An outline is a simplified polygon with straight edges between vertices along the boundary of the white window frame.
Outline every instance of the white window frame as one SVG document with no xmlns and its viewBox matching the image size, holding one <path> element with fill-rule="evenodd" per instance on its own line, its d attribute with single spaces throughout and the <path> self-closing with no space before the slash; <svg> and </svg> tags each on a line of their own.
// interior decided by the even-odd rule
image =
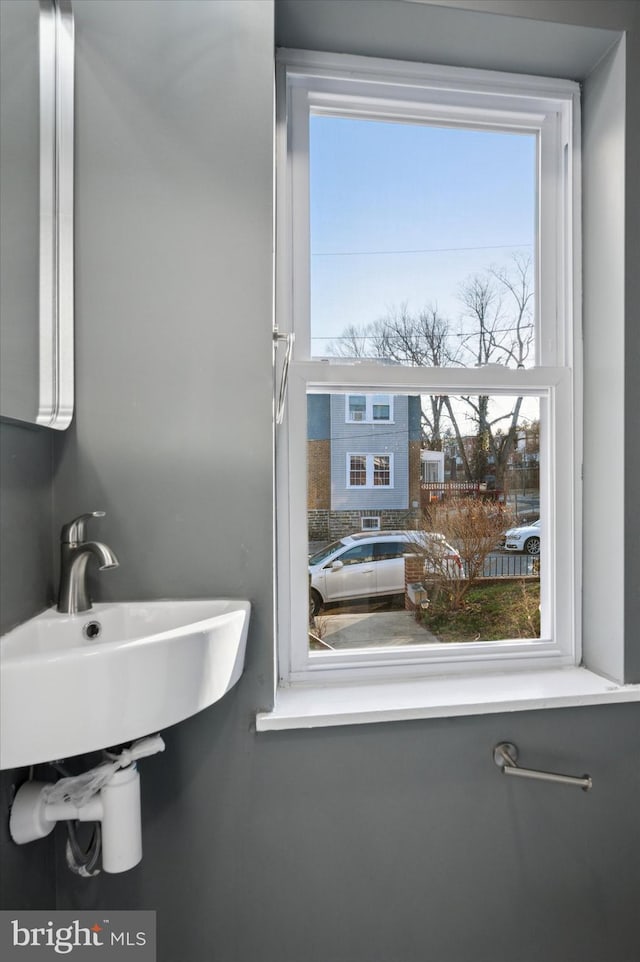
<svg viewBox="0 0 640 962">
<path fill-rule="evenodd" d="M 394 400 L 392 395 L 382 395 L 379 391 L 376 395 L 368 394 L 364 395 L 366 404 L 365 411 L 365 415 L 363 419 L 355 419 L 350 416 L 350 398 L 356 396 L 364 396 L 355 392 L 345 395 L 345 423 L 352 424 L 390 424 L 394 423 Z M 382 397 L 380 396 L 388 397 L 389 417 L 384 419 L 377 419 L 373 418 L 374 397 Z"/>
<path fill-rule="evenodd" d="M 278 69 L 277 262 L 276 301 L 278 330 L 295 333 L 295 349 L 289 371 L 289 392 L 284 424 L 277 443 L 278 581 L 277 606 L 278 674 L 280 686 L 364 682 L 428 676 L 557 669 L 580 664 L 580 530 L 581 502 L 580 355 L 576 348 L 580 311 L 580 150 L 579 85 L 568 81 L 299 51 L 280 51 Z M 307 646 L 306 499 L 306 402 L 306 393 L 483 394 L 539 397 L 545 429 L 541 431 L 541 459 L 546 466 L 541 479 L 541 504 L 547 535 L 542 545 L 541 586 L 544 614 L 540 640 L 437 646 L 310 653 Z M 314 359 L 310 351 L 309 300 L 308 111 L 429 123 L 454 123 L 491 129 L 535 132 L 538 138 L 538 179 L 539 191 L 536 294 L 536 367 L 519 370 L 504 368 L 402 368 L 362 362 L 354 366 Z"/>
<path fill-rule="evenodd" d="M 365 532 L 372 531 L 381 531 L 381 520 L 379 516 L 366 515 L 361 517 L 361 531 Z"/>
<path fill-rule="evenodd" d="M 381 491 L 388 491 L 394 489 L 394 458 L 393 453 L 387 452 L 371 452 L 349 451 L 346 455 L 346 489 L 354 491 L 370 490 Z M 351 483 L 351 457 L 360 457 L 365 458 L 366 470 L 366 483 L 363 485 L 355 485 Z M 390 481 L 388 485 L 378 485 L 374 484 L 375 462 L 376 457 L 384 457 L 389 459 L 389 475 Z"/>
</svg>

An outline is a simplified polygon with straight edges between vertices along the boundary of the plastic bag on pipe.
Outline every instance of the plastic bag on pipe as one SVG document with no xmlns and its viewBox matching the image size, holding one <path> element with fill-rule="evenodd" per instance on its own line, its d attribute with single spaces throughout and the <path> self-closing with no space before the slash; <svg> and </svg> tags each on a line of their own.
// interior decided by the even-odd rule
<svg viewBox="0 0 640 962">
<path fill-rule="evenodd" d="M 160 734 L 138 740 L 116 756 L 112 756 L 113 760 L 102 763 L 86 772 L 76 776 L 65 777 L 43 790 L 43 796 L 46 803 L 70 803 L 79 808 L 104 787 L 118 770 L 128 766 L 137 760 L 157 753 L 164 750 L 165 746 Z"/>
</svg>

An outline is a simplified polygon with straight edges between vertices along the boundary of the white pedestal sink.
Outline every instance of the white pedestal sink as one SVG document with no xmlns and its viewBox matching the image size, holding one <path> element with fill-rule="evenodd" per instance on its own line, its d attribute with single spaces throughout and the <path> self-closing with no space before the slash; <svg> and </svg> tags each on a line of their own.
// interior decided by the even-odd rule
<svg viewBox="0 0 640 962">
<path fill-rule="evenodd" d="M 66 616 L 51 608 L 0 638 L 0 769 L 10 769 L 91 752 L 118 745 L 161 730 L 198 712 L 221 698 L 239 679 L 243 669 L 250 610 L 249 601 L 216 600 L 133 602 L 94 605 L 90 611 Z"/>
</svg>

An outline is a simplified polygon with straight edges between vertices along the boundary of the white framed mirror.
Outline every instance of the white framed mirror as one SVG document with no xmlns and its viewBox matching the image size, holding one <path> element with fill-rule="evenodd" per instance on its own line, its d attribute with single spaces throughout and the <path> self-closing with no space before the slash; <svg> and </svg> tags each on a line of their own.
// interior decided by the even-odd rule
<svg viewBox="0 0 640 962">
<path fill-rule="evenodd" d="M 2 0 L 0 32 L 0 210 L 0 415 L 4 419 L 64 430 L 72 420 L 74 397 L 73 368 L 73 270 L 74 23 L 71 0 Z"/>
</svg>

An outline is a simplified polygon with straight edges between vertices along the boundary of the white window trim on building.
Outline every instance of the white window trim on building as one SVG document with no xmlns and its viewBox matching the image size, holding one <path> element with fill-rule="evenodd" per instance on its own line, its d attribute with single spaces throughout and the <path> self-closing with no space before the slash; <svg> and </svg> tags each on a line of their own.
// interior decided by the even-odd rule
<svg viewBox="0 0 640 962">
<path fill-rule="evenodd" d="M 361 531 L 381 531 L 381 520 L 379 516 L 364 516 L 360 518 L 361 524 Z"/>
<path fill-rule="evenodd" d="M 259 714 L 257 724 L 260 730 L 487 712 L 635 699 L 636 695 L 580 667 L 581 450 L 582 442 L 579 412 L 581 368 L 573 337 L 579 326 L 580 290 L 580 130 L 578 85 L 564 81 L 298 51 L 282 51 L 278 70 L 277 269 L 277 311 L 279 330 L 295 332 L 296 350 L 290 367 L 286 438 L 277 445 L 278 579 L 277 622 L 279 687 L 274 711 Z M 393 394 L 438 393 L 492 393 L 539 397 L 546 427 L 541 436 L 541 457 L 546 465 L 540 493 L 548 531 L 554 532 L 543 544 L 542 589 L 547 614 L 540 641 L 487 643 L 437 648 L 330 652 L 319 657 L 308 651 L 306 635 L 306 545 L 302 534 L 306 509 L 306 478 L 304 459 L 306 393 L 380 393 L 386 389 Z M 308 110 L 429 122 L 457 122 L 539 132 L 539 218 L 537 367 L 530 369 L 420 369 L 328 363 L 311 358 L 309 329 Z"/>
<path fill-rule="evenodd" d="M 444 481 L 444 452 L 422 450 L 420 467 L 421 477 L 421 482 L 426 483 L 438 483 Z M 437 475 L 434 477 L 429 477 L 433 474 Z"/>
<path fill-rule="evenodd" d="M 394 457 L 392 453 L 384 452 L 357 452 L 348 452 L 346 456 L 346 487 L 350 490 L 379 490 L 383 491 L 393 489 L 394 485 Z M 366 467 L 366 483 L 363 485 L 355 485 L 351 483 L 351 459 L 354 457 L 360 457 L 365 459 Z M 383 485 L 379 484 L 375 484 L 375 459 L 380 457 L 389 459 L 389 484 Z"/>
<path fill-rule="evenodd" d="M 368 394 L 364 395 L 366 403 L 365 415 L 362 419 L 351 417 L 350 399 L 357 395 L 349 394 L 345 398 L 345 423 L 354 424 L 387 424 L 394 423 L 393 402 L 393 395 L 374 395 Z M 373 414 L 374 400 L 384 396 L 389 407 L 389 418 L 374 418 Z"/>
</svg>

